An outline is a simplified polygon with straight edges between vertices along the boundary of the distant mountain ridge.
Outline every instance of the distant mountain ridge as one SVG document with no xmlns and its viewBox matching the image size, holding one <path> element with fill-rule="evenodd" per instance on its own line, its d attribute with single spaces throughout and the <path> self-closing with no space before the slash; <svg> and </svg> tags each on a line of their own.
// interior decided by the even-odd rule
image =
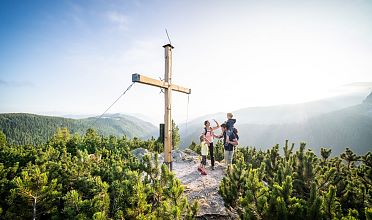
<svg viewBox="0 0 372 220">
<path fill-rule="evenodd" d="M 368 93 L 338 96 L 314 101 L 295 104 L 288 104 L 269 106 L 249 107 L 233 111 L 234 117 L 238 120 L 236 124 L 272 124 L 291 123 L 308 120 L 310 118 L 323 114 L 359 104 Z M 219 112 L 199 117 L 188 122 L 188 127 L 200 126 L 202 127 L 205 120 L 215 119 L 219 122 L 226 121 L 226 113 Z M 184 132 L 186 127 L 184 123 L 180 127 L 181 132 Z"/>
<path fill-rule="evenodd" d="M 0 114 L 0 128 L 7 137 L 8 142 L 12 144 L 38 144 L 43 143 L 52 137 L 57 128 L 62 127 L 66 127 L 72 133 L 84 134 L 88 128 L 94 128 L 99 134 L 107 136 L 109 135 L 120 136 L 126 136 L 130 138 L 136 137 L 141 138 L 147 138 L 157 134 L 157 128 L 151 124 L 135 117 L 121 114 L 107 114 L 97 120 L 96 116 L 83 119 L 75 119 L 50 116 L 46 116 L 24 113 L 6 113 L 4 114 Z"/>
<path fill-rule="evenodd" d="M 237 120 L 236 126 L 239 130 L 240 142 L 242 146 L 253 146 L 265 149 L 279 143 L 283 143 L 287 138 L 292 142 L 306 142 L 310 148 L 319 153 L 321 147 L 332 147 L 334 154 L 339 154 L 347 147 L 352 147 L 358 153 L 365 153 L 372 148 L 372 93 L 365 98 L 360 98 L 357 104 L 356 99 L 350 96 L 344 96 L 312 102 L 289 105 L 249 108 L 240 110 L 233 112 Z M 219 113 L 202 117 L 190 122 L 186 132 L 185 127 L 181 127 L 181 137 L 187 133 L 189 134 L 182 140 L 182 147 L 188 146 L 193 141 L 197 142 L 199 136 L 202 130 L 204 120 L 216 119 L 220 122 L 226 120 L 226 113 Z"/>
<path fill-rule="evenodd" d="M 284 143 L 284 140 L 288 139 L 292 142 L 297 143 L 302 142 L 306 142 L 309 148 L 319 153 L 321 147 L 327 147 L 332 148 L 332 153 L 336 155 L 341 153 L 348 147 L 355 149 L 355 153 L 363 154 L 372 150 L 372 115 L 371 113 L 372 105 L 361 104 L 355 106 L 317 116 L 306 121 L 298 123 L 279 124 L 269 125 L 245 124 L 239 127 L 241 143 L 250 143 L 247 145 L 266 148 L 278 143 Z"/>
<path fill-rule="evenodd" d="M 371 94 L 367 96 L 365 100 L 362 102 L 365 103 L 372 104 L 372 92 Z"/>
</svg>

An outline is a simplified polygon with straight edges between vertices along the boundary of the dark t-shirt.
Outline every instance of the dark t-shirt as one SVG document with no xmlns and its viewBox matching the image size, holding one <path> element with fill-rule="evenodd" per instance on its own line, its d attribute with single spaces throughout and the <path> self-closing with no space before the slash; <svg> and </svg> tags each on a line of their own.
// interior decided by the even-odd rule
<svg viewBox="0 0 372 220">
<path fill-rule="evenodd" d="M 228 145 L 224 144 L 226 143 L 226 130 L 223 134 L 224 139 L 223 140 L 224 145 L 224 149 L 228 151 L 233 151 L 234 147 L 235 146 L 229 143 Z M 236 135 L 234 133 L 230 133 L 229 139 L 232 140 L 236 139 Z"/>
</svg>

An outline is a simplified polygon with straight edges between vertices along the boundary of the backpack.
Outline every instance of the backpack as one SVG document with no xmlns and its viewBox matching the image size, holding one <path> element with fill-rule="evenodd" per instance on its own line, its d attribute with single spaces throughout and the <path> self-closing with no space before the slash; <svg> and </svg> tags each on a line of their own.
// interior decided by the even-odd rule
<svg viewBox="0 0 372 220">
<path fill-rule="evenodd" d="M 234 135 L 235 135 L 237 140 L 239 140 L 238 131 L 235 127 L 233 130 Z"/>
</svg>

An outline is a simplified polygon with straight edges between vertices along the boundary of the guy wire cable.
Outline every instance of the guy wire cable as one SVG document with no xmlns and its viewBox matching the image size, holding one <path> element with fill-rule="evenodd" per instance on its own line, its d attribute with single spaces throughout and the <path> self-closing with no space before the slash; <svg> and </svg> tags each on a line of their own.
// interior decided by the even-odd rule
<svg viewBox="0 0 372 220">
<path fill-rule="evenodd" d="M 136 83 L 134 81 L 133 83 L 129 85 L 127 89 L 111 104 L 96 120 L 91 124 L 91 126 L 95 125 L 98 120 L 114 105 L 121 97 L 125 95 L 128 90 Z"/>
</svg>

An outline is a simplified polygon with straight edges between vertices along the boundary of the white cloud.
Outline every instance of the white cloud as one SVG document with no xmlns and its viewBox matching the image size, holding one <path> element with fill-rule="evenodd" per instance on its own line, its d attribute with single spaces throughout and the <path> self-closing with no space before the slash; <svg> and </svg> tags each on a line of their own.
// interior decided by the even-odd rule
<svg viewBox="0 0 372 220">
<path fill-rule="evenodd" d="M 119 12 L 115 11 L 110 11 L 106 13 L 106 17 L 109 21 L 115 25 L 117 25 L 118 29 L 123 30 L 128 30 L 129 21 L 129 17 Z"/>
</svg>

